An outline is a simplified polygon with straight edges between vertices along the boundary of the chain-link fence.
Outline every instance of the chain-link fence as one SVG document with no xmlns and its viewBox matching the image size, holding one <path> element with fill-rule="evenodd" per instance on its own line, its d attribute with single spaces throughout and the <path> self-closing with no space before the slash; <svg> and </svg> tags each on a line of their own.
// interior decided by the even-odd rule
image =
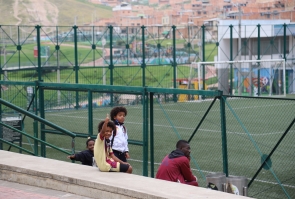
<svg viewBox="0 0 295 199">
<path fill-rule="evenodd" d="M 125 106 L 128 111 L 126 126 L 128 130 L 131 160 L 129 160 L 134 169 L 134 173 L 154 177 L 163 157 L 174 149 L 178 139 L 189 139 L 192 150 L 191 166 L 202 187 L 206 187 L 206 175 L 213 172 L 223 172 L 229 175 L 247 176 L 249 183 L 249 195 L 258 198 L 295 198 L 294 183 L 294 145 L 292 137 L 294 133 L 294 101 L 292 94 L 295 88 L 293 59 L 294 51 L 293 25 L 273 25 L 273 32 L 268 34 L 267 25 L 255 26 L 244 26 L 241 32 L 241 48 L 234 47 L 239 38 L 237 26 L 221 26 L 214 32 L 215 28 L 202 26 L 170 27 L 43 27 L 0 26 L 1 50 L 0 60 L 1 70 L 1 98 L 76 134 L 75 140 L 45 125 L 36 126 L 36 121 L 29 118 L 24 119 L 24 131 L 31 135 L 38 129 L 37 137 L 70 153 L 74 147 L 76 151 L 84 150 L 87 136 L 95 138 L 97 134 L 97 125 L 114 106 Z M 66 154 L 23 136 L 22 142 L 25 149 L 30 149 L 42 156 L 66 161 Z M 1 105 L 1 113 L 20 113 L 9 106 Z M 238 59 L 245 60 L 259 60 L 256 62 L 244 61 L 246 66 L 240 67 Z M 268 82 L 265 87 L 263 80 L 269 74 Z M 7 149 L 9 144 L 3 143 L 2 148 Z M 262 61 L 263 57 L 271 61 Z M 266 32 L 264 36 L 257 33 Z M 275 60 L 281 60 L 278 65 Z"/>
</svg>

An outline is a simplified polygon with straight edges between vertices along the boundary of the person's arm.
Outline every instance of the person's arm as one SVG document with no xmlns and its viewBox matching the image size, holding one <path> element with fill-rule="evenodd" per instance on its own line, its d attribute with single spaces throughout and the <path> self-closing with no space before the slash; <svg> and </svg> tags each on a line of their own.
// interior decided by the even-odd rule
<svg viewBox="0 0 295 199">
<path fill-rule="evenodd" d="M 75 160 L 75 154 L 67 156 L 68 159 Z"/>
<path fill-rule="evenodd" d="M 181 161 L 180 167 L 182 175 L 183 175 L 185 181 L 191 182 L 192 181 L 197 181 L 197 178 L 192 174 L 190 166 L 189 160 L 186 156 L 184 159 L 183 157 L 183 161 Z"/>
<path fill-rule="evenodd" d="M 126 135 L 125 136 L 126 140 L 125 151 L 125 155 L 126 159 L 129 159 L 130 158 L 128 144 L 128 136 L 126 127 L 125 126 Z"/>
<path fill-rule="evenodd" d="M 79 153 L 74 154 L 67 157 L 68 158 L 72 160 L 81 161 L 82 162 L 84 158 L 83 152 L 79 152 Z"/>
<path fill-rule="evenodd" d="M 118 158 L 112 153 L 111 152 L 110 156 L 113 160 L 122 164 L 128 164 L 129 166 L 129 163 L 125 162 L 124 162 Z"/>
<path fill-rule="evenodd" d="M 129 159 L 130 157 L 128 150 L 126 153 L 125 151 L 125 155 L 126 159 Z"/>
<path fill-rule="evenodd" d="M 106 119 L 105 117 L 104 123 L 100 132 L 100 136 L 103 137 L 105 136 L 106 129 L 109 121 L 110 120 L 108 115 L 107 113 Z"/>
</svg>

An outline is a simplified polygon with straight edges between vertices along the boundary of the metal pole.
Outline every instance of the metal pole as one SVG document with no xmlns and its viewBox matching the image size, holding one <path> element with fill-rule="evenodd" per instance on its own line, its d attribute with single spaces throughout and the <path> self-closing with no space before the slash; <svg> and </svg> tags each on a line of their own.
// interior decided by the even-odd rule
<svg viewBox="0 0 295 199">
<path fill-rule="evenodd" d="M 113 71 L 114 67 L 113 62 L 113 26 L 110 25 L 108 28 L 109 28 L 110 36 L 110 63 L 109 67 L 110 71 L 110 85 L 113 85 Z M 110 104 L 112 105 L 114 104 L 113 93 L 111 93 L 110 96 Z"/>
<path fill-rule="evenodd" d="M 154 127 L 153 129 L 154 125 L 154 112 L 153 99 L 154 93 L 151 92 L 150 95 L 150 157 L 151 171 L 150 171 L 152 179 L 154 176 Z"/>
<path fill-rule="evenodd" d="M 177 70 L 176 55 L 176 26 L 174 25 L 172 26 L 173 34 L 173 52 L 172 50 L 173 54 L 173 61 L 172 65 L 173 69 L 173 75 L 174 79 L 173 84 L 173 88 L 178 88 L 176 87 L 177 77 Z M 177 95 L 175 94 L 173 94 L 173 98 L 174 102 L 177 102 Z"/>
<path fill-rule="evenodd" d="M 204 25 L 200 28 L 202 28 L 202 61 L 205 62 L 205 58 L 206 60 L 205 55 L 205 25 Z M 203 88 L 201 89 L 205 90 L 205 66 L 203 63 L 202 67 L 203 71 L 202 72 L 202 80 L 203 78 L 202 86 Z M 202 99 L 205 99 L 205 97 L 206 96 L 202 95 Z"/>
<path fill-rule="evenodd" d="M 232 25 L 228 26 L 230 27 L 230 61 L 233 61 L 233 33 L 232 35 L 233 31 L 233 27 Z M 233 95 L 233 84 L 232 80 L 233 74 L 233 65 L 231 62 L 230 67 L 230 91 L 229 95 Z M 226 89 L 228 85 L 227 83 L 226 87 Z"/>
<path fill-rule="evenodd" d="M 225 106 L 225 100 L 226 100 L 225 96 L 222 96 L 221 94 L 220 100 L 220 104 L 221 128 L 222 143 L 222 147 L 223 165 L 223 171 L 226 175 L 228 178 L 228 162 L 227 145 L 226 127 L 226 123 Z"/>
<path fill-rule="evenodd" d="M 146 89 L 145 87 L 143 94 L 142 92 L 143 114 L 143 176 L 148 176 L 148 111 L 147 94 Z"/>
<path fill-rule="evenodd" d="M 57 65 L 57 83 L 60 83 L 60 70 L 59 55 L 59 50 L 60 48 L 58 44 L 59 40 L 57 39 L 59 38 L 58 35 L 58 25 L 56 28 L 56 35 L 57 43 L 55 49 L 56 47 L 56 51 Z M 57 92 L 57 98 L 58 96 L 57 102 L 58 106 L 60 106 L 61 96 L 61 92 L 59 89 Z"/>
<path fill-rule="evenodd" d="M 37 55 L 38 65 L 38 82 L 42 82 L 42 69 L 41 64 L 42 66 L 41 59 L 41 49 L 40 32 L 41 26 L 37 25 L 36 27 L 37 33 L 37 47 L 38 51 Z M 44 119 L 45 119 L 44 106 L 44 91 L 41 87 L 39 90 L 39 105 L 40 117 Z M 41 140 L 45 142 L 46 142 L 46 138 L 45 134 L 42 130 L 45 129 L 45 125 L 42 123 L 41 122 Z M 42 157 L 46 157 L 46 145 L 43 143 L 41 143 L 41 155 Z"/>
<path fill-rule="evenodd" d="M 242 5 L 238 4 L 239 17 L 238 32 L 239 36 L 238 39 L 238 59 L 240 62 L 241 58 L 241 6 Z M 238 85 L 239 89 L 238 90 L 238 94 L 240 95 L 242 94 L 242 90 L 241 81 L 242 83 L 241 77 L 242 79 L 241 74 L 241 63 L 238 63 Z M 230 78 L 232 78 L 231 76 Z"/>
<path fill-rule="evenodd" d="M 142 58 L 142 62 L 141 66 L 142 70 L 142 87 L 145 87 L 145 70 L 146 66 L 145 59 L 145 26 L 141 26 L 142 32 L 142 51 L 143 53 Z"/>
<path fill-rule="evenodd" d="M 258 31 L 258 33 L 257 52 L 258 50 L 257 55 L 257 60 L 260 60 L 260 40 L 261 42 L 260 38 L 261 40 L 260 35 L 260 29 L 261 25 L 259 24 L 257 25 Z M 257 67 L 258 71 L 257 81 L 257 96 L 260 96 L 260 62 L 256 62 L 258 63 Z M 256 93 L 254 93 L 254 95 L 255 97 Z M 254 90 L 255 92 L 255 89 Z"/>
<path fill-rule="evenodd" d="M 77 36 L 77 31 L 78 27 L 76 25 L 73 27 L 74 31 L 74 46 L 75 62 L 75 68 L 74 66 L 75 74 L 75 83 L 78 84 L 79 82 L 78 74 L 79 68 L 78 55 Z M 79 93 L 77 90 L 75 93 L 75 99 L 76 103 L 75 108 L 78 109 L 79 105 Z"/>
<path fill-rule="evenodd" d="M 92 91 L 88 91 L 88 135 L 91 136 L 93 135 L 93 106 L 92 102 L 93 104 L 92 97 L 93 99 L 92 92 Z"/>
</svg>

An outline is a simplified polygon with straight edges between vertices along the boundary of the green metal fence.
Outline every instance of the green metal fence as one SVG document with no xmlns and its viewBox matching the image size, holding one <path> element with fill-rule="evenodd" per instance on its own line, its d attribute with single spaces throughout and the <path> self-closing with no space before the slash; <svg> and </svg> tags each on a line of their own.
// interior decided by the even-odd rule
<svg viewBox="0 0 295 199">
<path fill-rule="evenodd" d="M 128 111 L 126 122 L 129 136 L 130 162 L 134 169 L 134 173 L 154 177 L 162 158 L 174 149 L 178 139 L 189 139 L 192 150 L 191 166 L 202 187 L 206 187 L 206 175 L 213 172 L 223 172 L 229 175 L 247 176 L 249 183 L 249 195 L 258 198 L 295 198 L 294 177 L 294 136 L 294 70 L 293 60 L 294 52 L 293 24 L 282 24 L 273 27 L 272 35 L 265 25 L 245 26 L 243 30 L 251 30 L 248 34 L 241 35 L 242 45 L 240 49 L 236 47 L 239 39 L 236 26 L 227 26 L 219 27 L 222 32 L 214 33 L 213 28 L 204 26 L 168 27 L 52 27 L 0 26 L 1 50 L 0 62 L 1 68 L 1 99 L 1 114 L 19 114 L 21 109 L 23 116 L 31 113 L 75 134 L 74 143 L 71 137 L 66 137 L 59 131 L 26 117 L 24 121 L 24 133 L 34 136 L 34 129 L 38 129 L 38 140 L 34 142 L 29 136 L 22 140 L 22 152 L 31 148 L 35 149 L 36 155 L 67 161 L 65 154 L 47 146 L 47 142 L 67 152 L 72 153 L 72 146 L 77 151 L 84 150 L 87 136 L 95 138 L 97 134 L 97 125 L 114 106 L 124 105 Z M 286 69 L 278 68 L 271 73 L 271 81 L 276 83 L 268 86 L 279 86 L 279 79 L 285 84 L 286 97 L 274 98 L 262 92 L 253 97 L 238 93 L 240 82 L 233 77 L 240 72 L 253 73 L 232 64 L 225 65 L 227 70 L 220 71 L 215 61 L 228 61 L 235 60 L 239 57 L 246 60 L 261 59 L 266 56 L 270 59 L 277 59 L 279 55 L 283 55 Z M 215 68 L 216 75 L 208 77 L 205 67 Z M 203 70 L 199 71 L 194 65 L 201 61 L 209 64 L 202 64 Z M 10 143 L 2 141 L 2 149 L 7 150 Z M 265 42 L 261 32 L 269 34 Z M 256 72 L 258 80 L 264 74 Z M 260 68 L 267 67 L 258 61 Z M 199 86 L 208 90 L 198 90 Z M 258 35 L 253 40 L 253 33 Z M 284 71 L 285 79 L 281 78 Z M 14 104 L 16 108 L 7 104 Z M 19 151 L 13 147 L 12 151 Z"/>
</svg>

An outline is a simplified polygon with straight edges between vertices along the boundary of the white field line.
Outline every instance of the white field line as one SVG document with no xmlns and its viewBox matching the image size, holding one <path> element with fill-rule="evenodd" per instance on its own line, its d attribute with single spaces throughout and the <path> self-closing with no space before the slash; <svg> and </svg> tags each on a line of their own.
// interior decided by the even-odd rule
<svg viewBox="0 0 295 199">
<path fill-rule="evenodd" d="M 258 134 L 250 133 L 251 136 L 258 136 L 275 135 L 284 133 L 282 132 L 271 132 L 269 133 L 260 133 Z M 213 130 L 207 129 L 203 129 L 201 128 L 198 130 L 206 132 L 220 133 L 220 131 Z M 245 132 L 233 132 L 227 131 L 228 134 L 247 135 L 246 134 Z M 86 119 L 89 117 L 73 116 L 66 116 L 69 118 Z M 159 125 L 155 124 L 154 126 L 159 127 L 171 128 L 171 126 L 169 125 Z M 180 127 L 176 127 L 177 129 L 194 130 L 194 128 Z M 142 125 L 142 123 L 132 122 L 126 122 L 126 125 L 131 124 Z M 65 115 L 57 114 L 50 114 L 50 116 L 55 116 L 62 117 Z M 93 118 L 96 120 L 102 120 L 105 118 Z M 68 114 L 70 114 L 69 112 Z M 72 112 L 71 114 L 73 114 Z M 292 130 L 291 132 L 293 132 Z"/>
</svg>

